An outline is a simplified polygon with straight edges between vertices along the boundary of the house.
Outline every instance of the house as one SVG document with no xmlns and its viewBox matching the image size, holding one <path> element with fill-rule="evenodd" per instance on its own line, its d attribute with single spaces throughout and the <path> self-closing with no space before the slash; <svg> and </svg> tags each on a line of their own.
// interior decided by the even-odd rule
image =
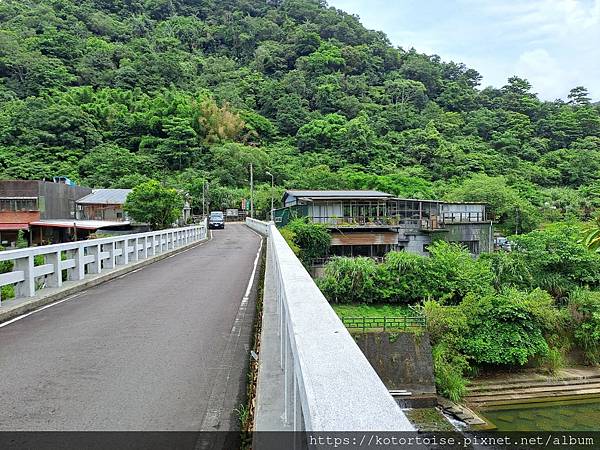
<svg viewBox="0 0 600 450">
<path fill-rule="evenodd" d="M 123 215 L 122 205 L 104 204 L 94 209 L 90 205 L 90 215 L 86 217 L 82 215 L 81 211 L 87 212 L 84 207 L 79 205 L 79 201 L 94 194 L 91 188 L 78 186 L 66 177 L 55 177 L 53 182 L 33 180 L 0 180 L 0 244 L 5 247 L 10 247 L 15 245 L 19 231 L 23 231 L 24 236 L 30 245 L 66 242 L 85 239 L 100 229 L 104 232 L 119 233 L 131 232 L 130 224 Z"/>
<path fill-rule="evenodd" d="M 440 239 L 450 242 L 459 243 L 467 248 L 474 255 L 493 250 L 493 236 L 492 223 L 487 217 L 485 203 L 455 203 L 436 200 L 403 199 L 384 192 L 351 190 L 341 191 L 289 190 L 284 194 L 283 201 L 284 207 L 274 211 L 274 220 L 278 226 L 284 226 L 294 217 L 309 217 L 313 222 L 324 224 L 333 236 L 329 255 L 382 257 L 390 251 L 406 251 L 423 255 L 428 255 L 427 247 L 433 242 Z"/>
<path fill-rule="evenodd" d="M 129 189 L 96 189 L 90 194 L 76 201 L 77 207 L 77 218 L 83 220 L 96 220 L 107 221 L 124 222 L 128 220 L 123 207 L 128 195 L 133 190 Z"/>
<path fill-rule="evenodd" d="M 32 235 L 32 223 L 38 223 L 45 220 L 62 219 L 75 220 L 75 201 L 91 192 L 91 189 L 61 182 L 56 182 L 32 180 L 1 180 L 0 185 L 0 243 L 7 248 L 15 244 L 18 231 L 23 231 L 26 237 L 30 242 L 35 240 Z M 39 233 L 35 236 L 39 237 Z"/>
</svg>

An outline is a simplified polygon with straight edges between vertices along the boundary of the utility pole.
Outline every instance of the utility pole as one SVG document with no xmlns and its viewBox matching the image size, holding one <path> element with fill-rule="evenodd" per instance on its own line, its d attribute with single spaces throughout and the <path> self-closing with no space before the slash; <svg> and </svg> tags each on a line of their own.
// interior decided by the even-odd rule
<svg viewBox="0 0 600 450">
<path fill-rule="evenodd" d="M 253 175 L 253 165 L 251 162 L 250 167 L 250 200 L 251 218 L 254 218 L 254 196 Z"/>
<path fill-rule="evenodd" d="M 274 219 L 274 178 L 273 174 L 267 171 L 266 174 L 270 176 L 271 178 L 271 202 L 270 219 L 273 223 Z"/>
<path fill-rule="evenodd" d="M 206 206 L 207 216 L 210 212 L 209 210 L 210 208 L 210 203 L 209 190 L 210 184 L 209 186 L 209 181 L 206 181 Z"/>
<path fill-rule="evenodd" d="M 206 212 L 205 193 L 205 182 L 203 182 L 202 191 L 202 214 L 203 218 L 206 217 Z"/>
</svg>

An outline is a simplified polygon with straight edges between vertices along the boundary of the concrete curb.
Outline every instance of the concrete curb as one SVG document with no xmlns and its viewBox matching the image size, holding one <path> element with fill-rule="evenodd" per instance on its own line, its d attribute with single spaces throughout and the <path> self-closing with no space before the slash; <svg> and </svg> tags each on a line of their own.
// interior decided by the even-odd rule
<svg viewBox="0 0 600 450">
<path fill-rule="evenodd" d="M 105 272 L 77 282 L 65 282 L 62 288 L 56 289 L 48 288 L 41 291 L 33 297 L 15 300 L 20 303 L 5 308 L 4 306 L 0 307 L 0 323 L 8 321 L 14 318 L 83 291 L 90 288 L 114 279 L 138 269 L 145 267 L 162 260 L 205 243 L 212 239 L 212 235 L 207 229 L 207 237 L 198 241 L 192 243 L 134 263 Z M 15 299 L 5 301 L 14 303 Z"/>
</svg>

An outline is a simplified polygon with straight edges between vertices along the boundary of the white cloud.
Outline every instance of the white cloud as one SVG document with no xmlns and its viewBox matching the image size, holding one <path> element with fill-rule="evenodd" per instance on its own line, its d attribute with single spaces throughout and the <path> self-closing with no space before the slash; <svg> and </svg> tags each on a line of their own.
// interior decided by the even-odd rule
<svg viewBox="0 0 600 450">
<path fill-rule="evenodd" d="M 450 2 L 443 0 L 418 1 L 412 0 L 329 0 L 333 6 L 359 15 L 366 27 L 385 31 L 394 44 L 407 48 L 413 46 L 421 52 L 438 54 L 445 60 L 461 61 L 478 70 L 484 77 L 484 85 L 502 86 L 510 76 L 517 75 L 528 79 L 542 98 L 552 100 L 558 97 L 565 98 L 571 88 L 577 85 L 585 85 L 595 100 L 600 100 L 600 0 L 457 0 Z"/>
</svg>

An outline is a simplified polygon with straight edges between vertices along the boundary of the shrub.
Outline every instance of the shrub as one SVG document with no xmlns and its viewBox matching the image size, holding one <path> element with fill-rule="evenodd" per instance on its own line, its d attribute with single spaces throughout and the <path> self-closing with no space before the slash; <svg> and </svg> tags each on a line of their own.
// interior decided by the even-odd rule
<svg viewBox="0 0 600 450">
<path fill-rule="evenodd" d="M 581 225 L 577 223 L 556 223 L 524 235 L 510 237 L 514 244 L 514 252 L 520 254 L 533 277 L 532 285 L 546 290 L 556 298 L 567 297 L 569 292 L 579 287 L 600 287 L 600 254 L 587 249 L 581 241 Z"/>
<path fill-rule="evenodd" d="M 464 376 L 469 367 L 469 363 L 465 357 L 449 347 L 445 343 L 441 343 L 433 347 L 432 352 L 434 367 L 435 381 L 438 392 L 442 395 L 455 402 L 459 402 L 466 392 L 466 386 L 467 382 Z"/>
<path fill-rule="evenodd" d="M 327 253 L 331 244 L 331 236 L 326 227 L 320 224 L 309 222 L 307 218 L 299 218 L 289 222 L 285 229 L 293 233 L 292 241 L 300 248 L 299 257 L 306 266 L 310 266 L 313 260 L 317 258 L 324 257 Z"/>
<path fill-rule="evenodd" d="M 556 374 L 561 368 L 565 367 L 565 358 L 560 348 L 550 347 L 548 352 L 546 356 L 541 360 L 541 365 L 551 374 Z"/>
<path fill-rule="evenodd" d="M 533 277 L 528 266 L 525 261 L 524 255 L 518 252 L 510 252 L 501 251 L 492 253 L 483 253 L 479 258 L 483 261 L 487 261 L 490 266 L 493 276 L 493 282 L 494 288 L 498 291 L 506 287 L 514 287 L 523 289 L 527 289 L 531 287 L 533 282 Z"/>
<path fill-rule="evenodd" d="M 478 297 L 472 294 L 468 295 L 460 306 L 466 315 L 469 326 L 469 332 L 462 341 L 461 350 L 479 364 L 506 365 L 524 365 L 533 357 L 543 357 L 548 354 L 549 348 L 544 336 L 544 331 L 549 330 L 556 316 L 552 309 L 552 299 L 547 293 L 538 289 L 530 293 L 511 289 L 501 293 Z"/>
<path fill-rule="evenodd" d="M 0 299 L 6 299 L 14 297 L 15 293 L 14 290 L 14 286 L 10 285 L 0 287 Z M 0 261 L 0 274 L 9 272 L 13 270 L 13 265 L 12 261 Z M 0 251 L 4 251 L 6 249 L 2 246 L 0 246 Z"/>
<path fill-rule="evenodd" d="M 434 345 L 445 342 L 456 347 L 459 343 L 461 338 L 468 333 L 469 329 L 466 315 L 459 306 L 443 306 L 436 301 L 431 300 L 424 302 L 423 308 L 427 321 L 427 331 L 429 332 L 431 341 Z"/>
<path fill-rule="evenodd" d="M 300 252 L 300 249 L 294 240 L 295 236 L 296 236 L 294 232 L 287 228 L 282 228 L 280 231 L 282 236 L 296 256 L 299 256 Z"/>
<path fill-rule="evenodd" d="M 429 294 L 434 298 L 447 303 L 456 304 L 466 295 L 471 292 L 481 295 L 491 292 L 492 288 L 493 276 L 489 262 L 482 259 L 474 259 L 467 250 L 457 244 L 438 241 L 429 247 L 430 257 L 427 263 L 427 269 L 426 278 L 421 281 L 428 286 Z"/>
<path fill-rule="evenodd" d="M 341 257 L 333 258 L 325 267 L 325 272 L 323 277 L 317 281 L 320 288 L 324 295 L 333 303 L 371 303 L 379 301 L 377 285 L 377 281 L 379 277 L 379 267 L 371 258 L 352 258 Z"/>
<path fill-rule="evenodd" d="M 424 282 L 427 278 L 427 259 L 421 256 L 404 252 L 392 252 L 387 254 L 384 262 L 380 267 L 378 275 L 377 286 L 380 300 L 385 302 L 394 303 L 416 303 L 427 297 L 428 293 Z"/>
<path fill-rule="evenodd" d="M 582 289 L 579 289 L 571 293 L 569 300 L 569 310 L 571 314 L 573 330 L 575 341 L 584 351 L 587 359 L 589 363 L 594 364 L 600 363 L 600 292 L 594 292 Z"/>
</svg>

